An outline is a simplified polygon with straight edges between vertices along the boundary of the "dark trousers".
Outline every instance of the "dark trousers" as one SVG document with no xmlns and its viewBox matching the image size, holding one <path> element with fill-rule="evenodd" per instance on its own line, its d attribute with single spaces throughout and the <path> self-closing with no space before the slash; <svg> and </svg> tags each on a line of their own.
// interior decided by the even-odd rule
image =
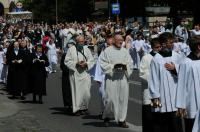
<svg viewBox="0 0 200 132">
<path fill-rule="evenodd" d="M 182 121 L 181 119 L 176 117 L 176 112 L 168 112 L 164 113 L 155 113 L 154 119 L 155 127 L 154 132 L 183 132 Z"/>
<path fill-rule="evenodd" d="M 67 72 L 66 74 L 62 74 L 62 88 L 63 100 L 64 106 L 71 107 L 72 105 L 72 100 L 71 89 L 70 84 L 69 75 Z"/>
<path fill-rule="evenodd" d="M 185 127 L 185 132 L 192 132 L 193 127 L 195 119 L 184 119 Z"/>
<path fill-rule="evenodd" d="M 154 115 L 152 114 L 154 114 L 151 110 L 151 106 L 149 105 L 143 105 L 142 108 L 142 120 L 143 132 L 153 132 L 154 128 Z"/>
</svg>

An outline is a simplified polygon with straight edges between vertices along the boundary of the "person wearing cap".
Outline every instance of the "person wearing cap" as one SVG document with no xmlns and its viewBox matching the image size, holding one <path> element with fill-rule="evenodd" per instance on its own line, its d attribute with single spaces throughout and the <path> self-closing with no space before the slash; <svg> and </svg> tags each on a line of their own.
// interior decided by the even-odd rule
<svg viewBox="0 0 200 132">
<path fill-rule="evenodd" d="M 188 33 L 187 29 L 185 25 L 185 22 L 186 20 L 182 18 L 179 25 L 175 28 L 175 32 L 174 32 L 176 36 L 178 36 L 184 38 L 184 43 L 186 43 L 188 39 Z"/>
<path fill-rule="evenodd" d="M 36 51 L 31 54 L 31 63 L 32 61 L 31 70 L 31 79 L 32 77 L 31 86 L 31 91 L 33 94 L 33 102 L 36 103 L 37 101 L 36 96 L 40 97 L 39 98 L 39 103 L 41 104 L 43 103 L 42 96 L 45 95 L 46 95 L 46 82 L 47 74 L 46 67 L 50 66 L 49 65 L 49 62 L 47 57 L 44 53 L 44 50 L 41 44 L 40 44 L 36 46 Z"/>
<path fill-rule="evenodd" d="M 91 95 L 90 91 L 91 85 L 91 77 L 88 72 L 94 65 L 94 59 L 90 50 L 85 46 L 84 47 L 85 42 L 85 38 L 83 36 L 79 36 L 75 39 L 77 40 L 77 44 L 76 45 L 71 47 L 67 52 L 67 54 L 65 58 L 64 63 L 69 69 L 69 76 L 71 89 L 72 97 L 72 108 L 74 115 L 78 116 L 81 114 L 89 114 L 88 111 L 88 107 Z"/>
<path fill-rule="evenodd" d="M 68 108 L 66 109 L 70 111 L 72 110 L 72 100 L 71 89 L 70 85 L 69 72 L 69 68 L 64 64 L 66 63 L 64 63 L 67 52 L 67 50 L 62 54 L 62 55 L 60 63 L 60 68 L 62 71 L 62 91 L 63 99 L 64 107 Z M 73 40 L 69 40 L 68 44 L 66 45 L 67 47 L 66 49 L 68 49 L 75 45 L 75 41 Z"/>
</svg>

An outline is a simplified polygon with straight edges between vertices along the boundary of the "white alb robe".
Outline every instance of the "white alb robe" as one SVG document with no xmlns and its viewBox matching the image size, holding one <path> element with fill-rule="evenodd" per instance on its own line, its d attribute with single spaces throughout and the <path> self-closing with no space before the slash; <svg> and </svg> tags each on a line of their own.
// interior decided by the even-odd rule
<svg viewBox="0 0 200 132">
<path fill-rule="evenodd" d="M 139 69 L 140 65 L 140 61 L 143 54 L 144 48 L 143 50 L 144 40 L 135 40 L 136 41 L 133 41 L 132 45 L 132 49 L 131 53 L 132 51 L 131 55 L 133 59 L 134 63 L 133 61 L 134 64 L 134 68 L 136 69 Z"/>
<path fill-rule="evenodd" d="M 105 100 L 104 102 L 105 96 L 105 75 L 100 65 L 100 58 L 103 52 L 103 50 L 99 57 L 97 61 L 95 69 L 95 73 L 94 80 L 100 82 L 101 84 L 100 85 L 99 92 L 102 100 L 101 101 L 101 106 L 102 112 L 104 110 Z"/>
<path fill-rule="evenodd" d="M 73 111 L 74 113 L 80 110 L 88 109 L 89 102 L 90 98 L 91 80 L 91 78 L 88 72 L 93 66 L 94 64 L 94 59 L 92 55 L 90 50 L 86 47 L 82 48 L 84 49 L 84 55 L 86 56 L 87 60 L 85 58 L 79 51 L 78 53 L 75 46 L 73 46 L 70 48 L 69 49 L 65 58 L 65 65 L 70 69 L 69 73 L 71 90 L 72 92 L 72 103 Z M 87 70 L 78 70 L 76 67 L 76 65 L 78 61 L 86 61 L 86 62 L 88 66 Z"/>
<path fill-rule="evenodd" d="M 200 68 L 199 70 L 200 64 L 200 60 L 192 60 L 188 58 L 187 58 L 184 63 L 181 64 L 180 67 L 178 78 L 177 96 L 176 99 L 176 107 L 186 109 L 187 114 L 187 118 L 194 119 L 198 110 L 199 108 L 200 110 Z"/>
<path fill-rule="evenodd" d="M 114 113 L 115 120 L 118 121 L 125 121 L 127 113 L 128 102 L 129 94 L 129 88 L 128 79 L 132 72 L 133 64 L 131 57 L 127 49 L 123 48 L 118 49 L 114 46 L 110 46 L 104 51 L 100 59 L 100 64 L 102 69 L 105 74 L 105 107 L 103 115 L 104 119 L 106 117 L 110 117 L 110 119 Z M 123 71 L 120 71 L 114 70 L 114 65 L 119 63 L 124 64 L 127 66 L 127 71 L 121 70 Z"/>
<path fill-rule="evenodd" d="M 51 63 L 57 64 L 58 59 L 57 54 L 57 49 L 55 44 L 53 43 L 54 44 L 49 44 L 49 43 L 48 41 L 46 45 L 48 49 L 47 54 L 50 64 Z"/>
<path fill-rule="evenodd" d="M 140 64 L 139 75 L 142 80 L 143 97 L 143 103 L 144 105 L 148 105 L 151 104 L 151 100 L 149 91 L 148 86 L 148 82 L 150 71 L 150 65 L 151 61 L 153 58 L 154 57 L 150 54 L 146 54 L 148 55 L 143 56 Z"/>
<path fill-rule="evenodd" d="M 175 64 L 175 67 L 178 74 L 179 69 L 179 65 L 183 59 L 184 57 L 177 53 L 173 51 L 171 57 L 164 57 L 162 56 L 158 53 L 155 55 L 151 62 L 150 69 L 150 78 L 148 83 L 149 85 L 149 87 L 151 99 L 158 98 L 160 99 L 162 106 L 163 107 L 154 109 L 156 113 L 157 112 L 162 112 L 160 113 L 169 112 L 173 112 L 177 110 L 176 106 L 175 105 L 176 92 L 178 79 L 176 75 L 174 74 L 173 74 L 164 67 L 165 63 L 169 63 L 171 62 Z"/>
</svg>

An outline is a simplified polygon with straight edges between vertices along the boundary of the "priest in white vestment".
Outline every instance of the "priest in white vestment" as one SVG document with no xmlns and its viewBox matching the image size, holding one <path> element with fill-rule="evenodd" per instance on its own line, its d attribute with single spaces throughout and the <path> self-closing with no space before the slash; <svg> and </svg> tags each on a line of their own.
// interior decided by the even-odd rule
<svg viewBox="0 0 200 132">
<path fill-rule="evenodd" d="M 87 112 L 90 99 L 91 78 L 88 72 L 94 65 L 94 59 L 92 55 L 90 50 L 86 47 L 84 45 L 85 40 L 84 37 L 80 36 L 78 36 L 76 46 L 72 46 L 67 52 L 67 54 L 65 58 L 65 65 L 70 69 L 69 73 L 71 89 L 72 93 L 72 103 L 73 113 L 76 115 L 85 114 L 89 112 Z"/>
<path fill-rule="evenodd" d="M 130 76 L 132 72 L 133 66 L 133 62 L 130 55 L 128 50 L 122 47 L 121 46 L 123 42 L 123 39 L 121 35 L 117 35 L 114 37 L 115 41 L 114 45 L 107 48 L 105 50 L 102 54 L 101 58 L 100 59 L 100 64 L 102 69 L 105 74 L 105 107 L 103 115 L 104 119 L 105 126 L 109 126 L 109 120 L 113 117 L 113 113 L 114 115 L 115 121 L 118 122 L 119 126 L 125 128 L 129 127 L 126 123 L 126 118 L 128 105 L 129 91 L 129 86 L 128 79 Z"/>
</svg>

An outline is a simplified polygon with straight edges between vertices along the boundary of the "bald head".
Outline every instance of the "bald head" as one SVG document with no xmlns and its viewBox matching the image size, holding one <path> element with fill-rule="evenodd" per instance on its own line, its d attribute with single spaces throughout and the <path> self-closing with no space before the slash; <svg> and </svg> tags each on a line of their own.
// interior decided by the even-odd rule
<svg viewBox="0 0 200 132">
<path fill-rule="evenodd" d="M 118 48 L 121 48 L 121 46 L 124 40 L 122 36 L 120 35 L 115 35 L 114 38 L 115 41 L 114 46 Z"/>
<path fill-rule="evenodd" d="M 76 40 L 78 44 L 84 44 L 85 42 L 85 38 L 82 36 L 77 36 Z"/>
</svg>

